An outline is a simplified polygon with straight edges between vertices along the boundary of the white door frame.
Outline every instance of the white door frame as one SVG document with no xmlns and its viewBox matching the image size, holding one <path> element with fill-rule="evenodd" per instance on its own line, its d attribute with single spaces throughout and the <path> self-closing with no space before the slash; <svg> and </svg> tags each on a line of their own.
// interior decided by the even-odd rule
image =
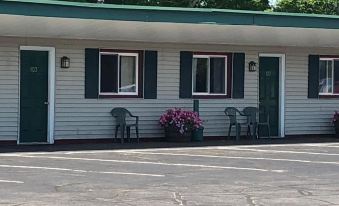
<svg viewBox="0 0 339 206">
<path fill-rule="evenodd" d="M 277 53 L 259 53 L 259 57 L 278 57 L 280 65 L 279 66 L 279 125 L 278 134 L 280 134 L 280 137 L 285 137 L 285 83 L 286 63 L 286 56 L 285 54 Z M 258 83 L 258 88 L 259 86 L 259 81 Z M 259 67 L 260 69 L 260 64 Z"/>
<path fill-rule="evenodd" d="M 45 143 L 53 144 L 54 142 L 54 127 L 55 105 L 55 58 L 56 60 L 55 53 L 55 48 L 53 47 L 28 46 L 27 46 L 20 46 L 20 52 L 21 50 L 42 51 L 48 51 L 48 118 L 47 125 L 48 123 L 47 134 L 47 142 Z M 19 99 L 19 123 L 18 138 L 17 143 L 20 144 L 20 97 Z M 20 90 L 20 74 L 19 76 L 19 92 Z"/>
</svg>

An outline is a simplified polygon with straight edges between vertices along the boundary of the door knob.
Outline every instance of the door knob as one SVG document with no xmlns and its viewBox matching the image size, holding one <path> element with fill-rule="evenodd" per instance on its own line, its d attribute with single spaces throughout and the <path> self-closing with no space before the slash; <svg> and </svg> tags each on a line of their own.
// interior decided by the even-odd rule
<svg viewBox="0 0 339 206">
<path fill-rule="evenodd" d="M 50 103 L 47 101 L 45 101 L 44 104 L 47 105 Z"/>
</svg>

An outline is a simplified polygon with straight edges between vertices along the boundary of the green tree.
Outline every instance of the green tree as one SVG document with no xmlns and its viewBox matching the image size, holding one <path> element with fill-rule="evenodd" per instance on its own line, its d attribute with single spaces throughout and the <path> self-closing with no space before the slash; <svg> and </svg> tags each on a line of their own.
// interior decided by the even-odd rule
<svg viewBox="0 0 339 206">
<path fill-rule="evenodd" d="M 257 10 L 262 11 L 266 10 L 270 8 L 269 1 L 270 0 L 207 0 L 206 2 L 206 6 L 204 7 L 212 8 L 229 9 L 248 10 Z"/>
<path fill-rule="evenodd" d="M 270 8 L 269 4 L 269 0 L 105 0 L 105 3 L 110 4 L 136 5 L 153 6 L 179 7 L 200 8 L 208 8 L 229 9 L 253 10 L 265 10 Z M 62 0 L 64 1 L 87 2 L 96 4 L 97 0 Z"/>
<path fill-rule="evenodd" d="M 279 0 L 276 5 L 273 11 L 284 12 L 304 13 L 319 14 L 338 15 L 339 13 L 338 6 L 339 4 L 339 0 Z"/>
</svg>

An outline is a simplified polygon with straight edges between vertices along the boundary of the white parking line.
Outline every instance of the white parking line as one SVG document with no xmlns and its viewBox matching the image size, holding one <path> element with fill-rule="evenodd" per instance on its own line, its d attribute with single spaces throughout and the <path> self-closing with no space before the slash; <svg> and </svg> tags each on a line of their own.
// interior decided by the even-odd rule
<svg viewBox="0 0 339 206">
<path fill-rule="evenodd" d="M 207 168 L 220 169 L 242 170 L 252 171 L 267 172 L 272 172 L 277 173 L 288 172 L 285 170 L 277 170 L 263 169 L 257 168 L 237 167 L 226 166 L 208 165 L 193 164 L 175 163 L 156 162 L 142 161 L 123 160 L 105 159 L 84 158 L 70 157 L 50 156 L 35 156 L 21 155 L 17 155 L 17 157 L 32 158 L 48 159 L 67 160 L 74 160 L 87 161 L 108 162 L 122 163 L 131 164 L 144 164 L 157 165 L 187 167 Z"/>
<path fill-rule="evenodd" d="M 36 169 L 47 170 L 64 171 L 68 171 L 82 173 L 86 173 L 86 171 L 84 170 L 80 170 L 64 168 L 45 167 L 34 166 L 30 166 L 14 165 L 2 165 L 1 163 L 0 168 L 13 168 L 30 169 Z"/>
<path fill-rule="evenodd" d="M 130 175 L 141 176 L 156 177 L 165 177 L 165 175 L 159 174 L 152 174 L 140 173 L 126 172 L 122 172 L 106 171 L 88 171 L 86 172 L 101 174 L 110 174 L 125 175 Z"/>
<path fill-rule="evenodd" d="M 211 150 L 209 149 L 219 150 L 228 149 L 228 150 L 236 148 L 237 149 L 258 148 L 281 147 L 289 147 L 293 146 L 298 147 L 303 147 L 307 146 L 314 147 L 331 147 L 335 148 L 339 147 L 339 143 L 303 143 L 299 144 L 274 144 L 252 145 L 247 145 L 225 146 L 214 146 L 192 147 L 185 147 L 163 148 L 140 149 L 124 149 L 102 150 L 95 150 L 73 151 L 70 152 L 68 151 L 44 152 L 20 152 L 14 153 L 14 154 L 21 155 L 21 154 L 26 155 L 45 155 L 64 154 L 68 155 L 77 154 L 93 154 L 108 153 L 133 152 L 146 152 L 151 151 L 149 152 L 160 151 L 179 151 L 184 150 L 182 151 L 189 150 Z M 0 152 L 0 156 L 13 156 L 13 154 L 13 153 L 5 153 L 1 154 Z M 323 154 L 325 153 L 320 153 L 320 155 Z M 335 155 L 339 155 L 339 154 L 335 154 Z"/>
<path fill-rule="evenodd" d="M 155 177 L 163 177 L 166 175 L 152 174 L 139 173 L 123 172 L 105 171 L 97 171 L 83 170 L 64 168 L 57 168 L 49 167 L 31 166 L 13 165 L 0 165 L 0 168 L 11 168 L 30 169 L 48 170 L 61 171 L 66 171 L 80 173 L 89 173 L 104 174 L 108 174 L 127 175 L 144 176 Z"/>
<path fill-rule="evenodd" d="M 312 147 L 321 147 L 334 148 L 339 148 L 339 145 L 323 145 L 325 146 L 312 145 Z"/>
<path fill-rule="evenodd" d="M 193 147 L 184 147 L 166 148 L 162 148 L 140 149 L 129 149 L 107 150 L 96 150 L 80 151 L 64 152 L 63 154 L 69 155 L 76 154 L 96 154 L 105 153 L 136 152 L 143 152 L 166 151 L 170 151 L 201 150 L 220 150 L 243 149 L 259 148 L 280 147 L 289 147 L 293 146 L 298 147 L 310 146 L 323 147 L 339 147 L 339 143 L 303 143 L 301 144 L 276 144 L 254 145 L 248 145 L 226 146 L 215 146 Z M 312 153 L 315 154 L 319 154 L 321 155 L 326 153 Z M 47 154 L 52 154 L 50 153 L 44 153 Z M 339 155 L 339 154 L 332 154 L 335 155 Z"/>
<path fill-rule="evenodd" d="M 270 144 L 252 145 L 248 145 L 234 146 L 237 147 L 252 148 L 269 147 L 291 147 L 295 146 L 300 147 L 310 146 L 311 147 L 320 147 L 335 146 L 339 146 L 339 143 L 295 143 L 293 144 Z"/>
<path fill-rule="evenodd" d="M 339 162 L 321 161 L 299 160 L 301 159 L 291 159 L 271 158 L 254 157 L 238 156 L 228 156 L 208 155 L 191 154 L 183 153 L 174 153 L 154 152 L 125 152 L 123 153 L 137 154 L 152 155 L 179 156 L 196 157 L 211 158 L 230 159 L 252 160 L 257 160 L 276 161 L 281 161 L 292 162 L 305 163 L 324 164 L 339 165 Z"/>
<path fill-rule="evenodd" d="M 225 150 L 243 151 L 259 152 L 266 153 L 279 153 L 296 154 L 303 154 L 316 155 L 333 156 L 339 156 L 339 154 L 337 153 L 328 153 L 312 152 L 300 151 L 282 150 L 267 150 L 259 149 L 241 148 L 225 148 Z"/>
<path fill-rule="evenodd" d="M 13 183 L 20 184 L 24 184 L 24 182 L 20 181 L 6 180 L 0 180 L 0 183 Z"/>
</svg>

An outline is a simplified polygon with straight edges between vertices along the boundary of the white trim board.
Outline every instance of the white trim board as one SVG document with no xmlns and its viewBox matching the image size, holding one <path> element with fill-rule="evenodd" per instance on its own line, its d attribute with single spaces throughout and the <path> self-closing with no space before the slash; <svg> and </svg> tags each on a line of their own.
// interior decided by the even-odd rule
<svg viewBox="0 0 339 206">
<path fill-rule="evenodd" d="M 273 53 L 259 53 L 259 57 L 278 57 L 279 59 L 280 64 L 279 69 L 279 129 L 278 133 L 280 134 L 280 137 L 285 137 L 285 82 L 286 64 L 285 62 L 286 56 L 285 54 Z M 259 87 L 259 81 L 258 83 L 258 89 Z"/>
<path fill-rule="evenodd" d="M 19 52 L 22 50 L 43 51 L 48 51 L 49 55 L 48 56 L 48 105 L 48 118 L 47 139 L 47 143 L 52 144 L 54 143 L 54 128 L 55 106 L 55 72 L 56 68 L 55 63 L 56 59 L 55 48 L 53 47 L 28 46 L 27 46 L 20 46 L 20 48 Z M 18 136 L 17 143 L 20 144 L 20 110 L 19 112 L 19 123 Z M 19 69 L 19 91 L 20 91 L 20 67 Z M 19 111 L 20 109 L 20 99 L 19 101 Z M 20 96 L 20 92 L 19 92 L 19 96 Z"/>
</svg>

